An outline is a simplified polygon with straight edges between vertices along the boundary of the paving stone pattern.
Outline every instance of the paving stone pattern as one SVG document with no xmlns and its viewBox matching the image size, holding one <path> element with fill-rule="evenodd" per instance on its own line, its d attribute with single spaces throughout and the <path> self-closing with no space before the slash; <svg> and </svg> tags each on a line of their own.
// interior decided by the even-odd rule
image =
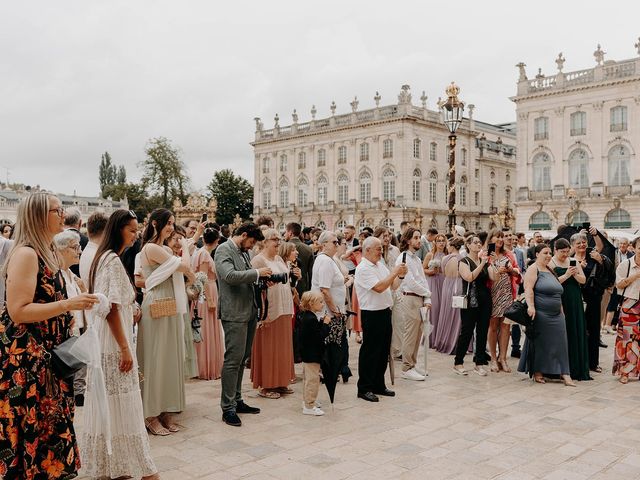
<svg viewBox="0 0 640 480">
<path fill-rule="evenodd" d="M 358 345 L 351 340 L 351 367 L 355 375 L 348 384 L 338 384 L 333 409 L 322 385 L 319 398 L 327 414 L 323 417 L 302 416 L 301 382 L 293 385 L 294 394 L 278 400 L 259 398 L 245 375 L 245 401 L 262 409 L 260 415 L 243 415 L 241 429 L 222 424 L 219 405 L 220 381 L 189 381 L 187 385 L 187 410 L 177 418 L 184 430 L 167 437 L 151 437 L 152 451 L 163 480 L 179 480 L 195 478 L 211 480 L 260 479 L 474 479 L 526 480 L 533 479 L 563 480 L 640 478 L 640 384 L 635 380 L 623 386 L 610 374 L 614 336 L 602 335 L 610 348 L 601 350 L 602 374 L 594 374 L 594 381 L 579 382 L 577 388 L 566 387 L 557 381 L 539 385 L 515 371 L 516 359 L 509 359 L 515 373 L 459 376 L 452 371 L 453 357 L 429 351 L 429 376 L 423 383 L 400 379 L 401 364 L 396 362 L 395 398 L 381 397 L 379 403 L 369 403 L 356 398 L 357 360 Z M 82 408 L 78 408 L 76 427 L 82 429 Z M 296 373 L 301 376 L 301 367 L 296 365 Z M 472 366 L 469 354 L 466 366 Z"/>
</svg>

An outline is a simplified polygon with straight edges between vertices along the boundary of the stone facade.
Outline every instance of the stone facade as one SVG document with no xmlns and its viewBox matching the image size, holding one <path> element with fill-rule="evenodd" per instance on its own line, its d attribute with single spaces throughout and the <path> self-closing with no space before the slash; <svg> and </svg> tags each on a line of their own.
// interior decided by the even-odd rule
<svg viewBox="0 0 640 480">
<path fill-rule="evenodd" d="M 75 195 L 55 194 L 61 200 L 63 208 L 68 208 L 75 207 L 79 209 L 82 215 L 83 221 L 86 221 L 91 214 L 98 210 L 104 211 L 107 215 L 118 209 L 129 209 L 128 203 L 126 199 L 122 201 L 115 201 L 98 197 L 83 197 Z M 30 194 L 26 191 L 0 190 L 0 223 L 8 223 L 15 224 L 17 216 L 17 208 L 22 198 Z"/>
<path fill-rule="evenodd" d="M 271 215 L 280 230 L 290 221 L 332 229 L 339 229 L 351 223 L 357 227 L 385 225 L 398 231 L 401 221 L 405 220 L 423 228 L 433 226 L 444 230 L 447 226 L 448 133 L 438 112 L 427 109 L 427 98 L 423 92 L 420 106 L 413 106 L 409 86 L 404 85 L 399 93 L 397 103 L 381 107 L 381 97 L 376 91 L 374 108 L 360 111 L 358 98 L 351 101 L 351 113 L 336 115 L 336 103 L 331 103 L 331 117 L 317 119 L 315 105 L 311 111 L 311 121 L 298 124 L 298 114 L 294 109 L 292 125 L 280 126 L 280 118 L 276 115 L 274 128 L 265 131 L 261 120 L 257 117 L 254 147 L 255 161 L 254 216 Z M 471 229 L 487 229 L 493 221 L 499 223 L 498 209 L 510 211 L 515 197 L 515 173 L 516 159 L 514 124 L 493 125 L 473 120 L 474 105 L 468 105 L 467 116 L 457 131 L 456 162 L 457 223 Z"/>
<path fill-rule="evenodd" d="M 516 225 L 519 230 L 555 230 L 559 224 L 576 224 L 588 221 L 599 228 L 621 229 L 636 228 L 640 225 L 640 166 L 637 162 L 637 153 L 640 146 L 640 57 L 621 61 L 605 60 L 605 53 L 599 44 L 594 53 L 596 67 L 564 73 L 565 58 L 560 54 L 556 60 L 558 72 L 552 75 L 543 75 L 540 69 L 534 79 L 528 79 L 523 62 L 517 65 L 520 72 L 516 96 L 512 97 L 517 109 L 518 185 L 516 204 L 518 213 Z M 636 47 L 640 56 L 640 38 Z"/>
</svg>

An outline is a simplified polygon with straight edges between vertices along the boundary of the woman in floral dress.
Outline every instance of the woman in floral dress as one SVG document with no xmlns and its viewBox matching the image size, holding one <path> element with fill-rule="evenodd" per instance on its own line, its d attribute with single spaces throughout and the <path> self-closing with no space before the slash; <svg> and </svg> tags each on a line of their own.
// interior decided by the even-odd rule
<svg viewBox="0 0 640 480">
<path fill-rule="evenodd" d="M 97 300 L 95 295 L 83 294 L 67 300 L 57 258 L 53 252 L 53 237 L 63 230 L 64 210 L 58 197 L 45 193 L 34 193 L 25 198 L 18 207 L 14 247 L 8 257 L 6 265 L 6 306 L 0 318 L 0 478 L 13 479 L 67 479 L 76 477 L 80 462 L 73 423 L 74 409 L 73 380 L 56 377 L 49 362 L 51 349 L 70 338 L 72 323 L 70 311 L 90 309 Z"/>
</svg>

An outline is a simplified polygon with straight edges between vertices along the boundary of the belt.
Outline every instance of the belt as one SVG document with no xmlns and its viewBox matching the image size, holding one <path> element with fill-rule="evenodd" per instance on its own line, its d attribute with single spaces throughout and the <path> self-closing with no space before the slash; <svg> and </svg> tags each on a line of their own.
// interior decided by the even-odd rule
<svg viewBox="0 0 640 480">
<path fill-rule="evenodd" d="M 417 297 L 422 299 L 424 297 L 421 295 L 419 295 L 415 293 L 411 292 L 402 292 L 402 294 L 406 296 L 410 296 Z"/>
</svg>

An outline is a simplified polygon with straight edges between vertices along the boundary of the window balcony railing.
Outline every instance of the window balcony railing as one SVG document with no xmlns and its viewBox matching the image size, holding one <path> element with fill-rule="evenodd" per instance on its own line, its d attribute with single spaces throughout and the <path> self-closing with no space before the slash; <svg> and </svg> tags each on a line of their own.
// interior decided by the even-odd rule
<svg viewBox="0 0 640 480">
<path fill-rule="evenodd" d="M 572 136 L 586 135 L 586 128 L 572 128 L 570 134 Z"/>
<path fill-rule="evenodd" d="M 540 132 L 534 134 L 534 139 L 535 141 L 544 140 L 548 139 L 548 132 Z"/>
<path fill-rule="evenodd" d="M 623 123 L 612 123 L 610 126 L 610 130 L 611 132 L 615 132 L 626 131 L 627 129 L 627 123 L 625 122 Z"/>
<path fill-rule="evenodd" d="M 629 185 L 623 185 L 621 186 L 607 186 L 606 189 L 606 194 L 610 196 L 627 195 L 631 194 L 631 186 Z"/>
<path fill-rule="evenodd" d="M 541 200 L 550 199 L 552 195 L 552 190 L 540 190 L 538 191 L 531 191 L 530 194 L 530 199 L 533 200 Z"/>
</svg>

